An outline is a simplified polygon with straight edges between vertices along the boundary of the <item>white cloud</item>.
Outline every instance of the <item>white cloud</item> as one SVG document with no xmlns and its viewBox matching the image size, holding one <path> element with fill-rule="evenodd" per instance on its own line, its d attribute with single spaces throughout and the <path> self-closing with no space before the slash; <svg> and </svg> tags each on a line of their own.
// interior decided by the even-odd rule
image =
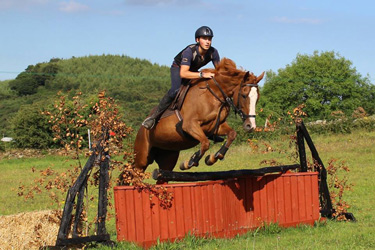
<svg viewBox="0 0 375 250">
<path fill-rule="evenodd" d="M 276 17 L 271 20 L 278 23 L 282 23 L 299 24 L 319 24 L 323 23 L 323 20 L 321 19 L 302 18 L 293 19 L 286 17 Z"/>
<path fill-rule="evenodd" d="M 63 2 L 59 4 L 60 6 L 59 10 L 65 12 L 78 12 L 85 11 L 89 10 L 89 6 L 73 1 L 68 1 L 70 2 Z"/>
</svg>

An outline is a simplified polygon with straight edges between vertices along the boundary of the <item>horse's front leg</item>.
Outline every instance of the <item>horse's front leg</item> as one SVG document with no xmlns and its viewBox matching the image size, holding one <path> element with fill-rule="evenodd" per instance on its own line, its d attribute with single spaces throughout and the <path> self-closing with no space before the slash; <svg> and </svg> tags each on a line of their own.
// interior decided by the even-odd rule
<svg viewBox="0 0 375 250">
<path fill-rule="evenodd" d="M 219 128 L 218 133 L 220 135 L 227 135 L 227 140 L 220 149 L 219 151 L 214 154 L 211 154 L 206 157 L 205 162 L 208 165 L 212 165 L 217 162 L 218 158 L 219 160 L 223 160 L 226 153 L 232 143 L 235 139 L 237 135 L 236 131 L 234 130 L 225 122 L 226 123 L 221 124 Z"/>
<path fill-rule="evenodd" d="M 210 143 L 198 122 L 185 122 L 184 120 L 182 127 L 183 130 L 189 134 L 195 139 L 199 141 L 201 146 L 199 151 L 195 152 L 189 161 L 185 161 L 181 163 L 180 168 L 181 170 L 185 170 L 189 169 L 194 166 L 198 166 L 200 160 L 208 149 L 209 149 Z"/>
</svg>

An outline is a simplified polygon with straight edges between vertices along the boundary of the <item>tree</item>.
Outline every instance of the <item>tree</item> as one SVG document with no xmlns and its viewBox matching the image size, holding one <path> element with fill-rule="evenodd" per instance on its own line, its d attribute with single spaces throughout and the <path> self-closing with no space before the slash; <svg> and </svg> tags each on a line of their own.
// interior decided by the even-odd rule
<svg viewBox="0 0 375 250">
<path fill-rule="evenodd" d="M 33 73 L 33 79 L 34 77 L 37 81 L 39 86 L 45 86 L 49 81 L 53 81 L 53 80 L 58 72 L 59 70 L 59 68 L 56 62 L 50 62 L 45 65 L 37 68 L 39 69 Z M 40 64 L 37 64 L 38 67 Z"/>
<path fill-rule="evenodd" d="M 17 76 L 15 80 L 14 80 L 9 83 L 9 87 L 16 92 L 20 96 L 31 95 L 36 93 L 39 85 L 37 80 L 29 73 L 25 72 L 22 72 Z"/>
<path fill-rule="evenodd" d="M 352 63 L 333 51 L 320 53 L 316 51 L 311 55 L 304 55 L 298 54 L 296 58 L 291 65 L 287 65 L 284 69 L 279 69 L 277 74 L 271 71 L 267 73 L 267 78 L 262 90 L 261 106 L 270 111 L 281 116 L 292 110 L 300 104 L 304 103 L 306 106 L 305 111 L 310 118 L 317 119 L 327 119 L 332 112 L 340 110 L 349 116 L 357 107 L 366 106 L 368 112 L 374 112 L 374 104 L 375 90 L 368 78 L 364 78 L 352 67 Z"/>
<path fill-rule="evenodd" d="M 15 146 L 19 148 L 31 148 L 40 149 L 49 148 L 54 145 L 52 132 L 46 116 L 42 114 L 42 107 L 38 105 L 32 104 L 34 105 L 28 105 L 22 106 L 13 119 L 12 118 L 11 124 L 13 132 L 13 136 L 15 140 Z"/>
<path fill-rule="evenodd" d="M 60 59 L 51 59 L 50 63 L 39 63 L 35 65 L 30 65 L 26 68 L 24 72 L 20 73 L 14 80 L 9 83 L 10 88 L 16 92 L 19 96 L 32 95 L 38 92 L 38 86 L 44 86 L 50 82 L 52 82 L 59 71 L 59 67 L 57 63 Z"/>
</svg>

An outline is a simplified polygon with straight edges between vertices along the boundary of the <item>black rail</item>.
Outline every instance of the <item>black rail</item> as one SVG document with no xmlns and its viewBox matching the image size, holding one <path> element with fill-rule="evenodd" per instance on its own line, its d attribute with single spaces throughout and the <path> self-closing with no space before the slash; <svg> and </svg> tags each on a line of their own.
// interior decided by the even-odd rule
<svg viewBox="0 0 375 250">
<path fill-rule="evenodd" d="M 274 166 L 257 169 L 253 169 L 231 170 L 227 171 L 205 172 L 178 172 L 170 171 L 159 169 L 155 169 L 152 175 L 155 180 L 162 181 L 175 181 L 188 182 L 186 181 L 193 182 L 197 181 L 218 180 L 222 180 L 234 178 L 238 178 L 251 175 L 254 176 L 259 176 L 270 173 L 284 173 L 289 170 L 294 170 L 300 168 L 300 165 L 294 164 L 295 165 Z"/>
</svg>

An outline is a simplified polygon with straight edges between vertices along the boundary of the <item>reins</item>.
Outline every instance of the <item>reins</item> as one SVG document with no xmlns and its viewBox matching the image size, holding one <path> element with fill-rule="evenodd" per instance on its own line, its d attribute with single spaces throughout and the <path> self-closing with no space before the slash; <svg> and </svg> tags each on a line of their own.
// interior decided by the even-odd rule
<svg viewBox="0 0 375 250">
<path fill-rule="evenodd" d="M 221 100 L 219 96 L 217 96 L 215 92 L 212 90 L 207 81 L 206 82 L 206 86 L 207 88 L 215 98 L 220 101 L 222 105 L 220 106 L 217 118 L 214 129 L 213 135 L 217 134 L 219 128 L 220 122 L 220 116 L 222 109 L 226 106 L 224 105 L 229 104 L 229 108 L 231 106 L 230 103 L 234 106 L 233 102 L 231 100 L 225 93 L 217 82 L 215 78 L 212 78 L 215 84 L 216 84 L 223 96 L 224 100 Z"/>
</svg>

